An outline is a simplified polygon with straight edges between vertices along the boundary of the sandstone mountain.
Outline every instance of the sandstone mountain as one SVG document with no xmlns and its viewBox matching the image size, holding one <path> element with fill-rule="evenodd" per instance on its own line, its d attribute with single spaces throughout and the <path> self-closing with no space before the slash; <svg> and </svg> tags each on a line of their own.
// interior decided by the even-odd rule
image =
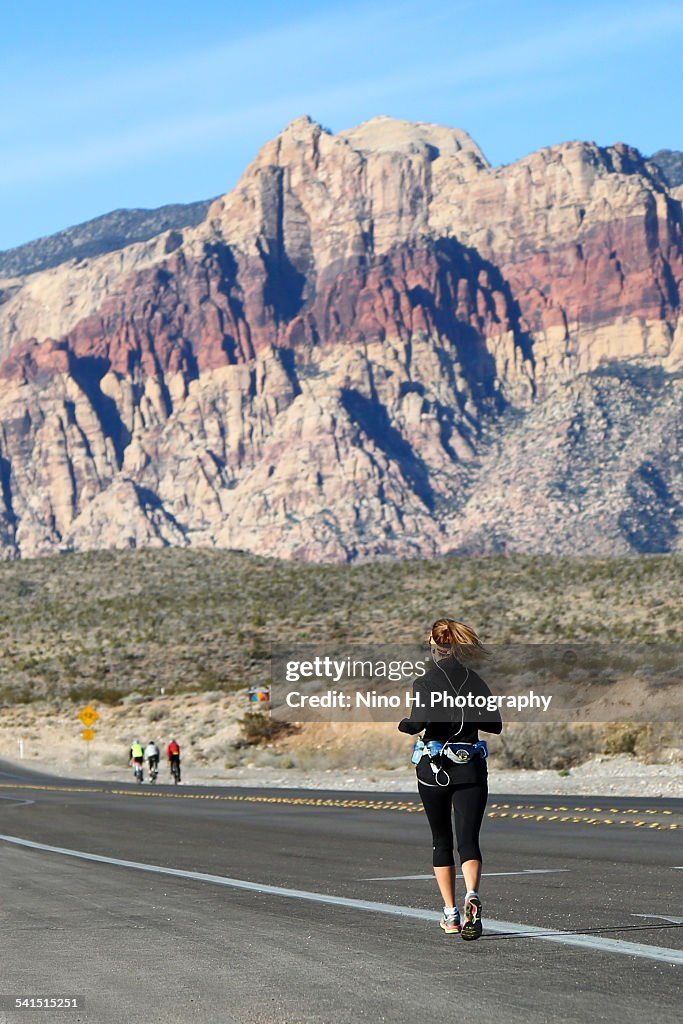
<svg viewBox="0 0 683 1024">
<path fill-rule="evenodd" d="M 169 544 L 232 547 L 289 557 L 328 560 L 502 550 L 596 554 L 683 550 L 682 400 L 683 396 L 683 217 L 680 198 L 656 166 L 630 147 L 575 142 L 545 149 L 506 167 L 493 168 L 464 131 L 381 117 L 335 136 L 304 116 L 264 147 L 231 193 L 213 202 L 204 221 L 98 256 L 0 282 L 0 541 L 5 557 L 109 546 Z"/>
<path fill-rule="evenodd" d="M 120 209 L 67 229 L 8 250 L 0 251 L 0 278 L 25 275 L 56 266 L 68 260 L 88 258 L 118 249 L 135 242 L 145 241 L 167 230 L 193 227 L 203 221 L 213 200 L 202 200 L 191 203 L 167 205 L 153 209 Z M 683 185 L 683 153 L 670 150 L 659 150 L 648 159 L 658 167 L 669 187 Z"/>
</svg>

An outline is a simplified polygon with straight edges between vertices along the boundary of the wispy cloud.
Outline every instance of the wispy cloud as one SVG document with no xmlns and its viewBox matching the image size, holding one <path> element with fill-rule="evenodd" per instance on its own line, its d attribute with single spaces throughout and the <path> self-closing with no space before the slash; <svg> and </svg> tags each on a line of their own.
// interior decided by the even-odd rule
<svg viewBox="0 0 683 1024">
<path fill-rule="evenodd" d="M 503 82 L 511 77 L 526 80 L 533 85 L 539 71 L 555 70 L 562 74 L 568 66 L 579 66 L 588 59 L 598 57 L 604 60 L 616 53 L 628 50 L 662 36 L 683 31 L 683 5 L 666 4 L 616 13 L 613 7 L 606 9 L 612 14 L 609 20 L 601 21 L 599 7 L 592 15 L 570 19 L 551 30 L 532 35 L 521 42 L 517 39 L 505 44 L 454 57 L 452 63 L 436 65 L 426 64 L 386 75 L 376 76 L 354 86 L 345 87 L 345 95 L 363 94 L 370 89 L 374 95 L 390 96 L 406 94 L 416 89 L 453 87 L 479 83 Z"/>
<path fill-rule="evenodd" d="M 293 70 L 298 64 L 302 73 L 310 75 L 329 64 L 329 59 L 347 43 L 356 47 L 350 53 L 363 49 L 365 40 L 376 38 L 392 17 L 410 12 L 412 5 L 405 2 L 397 6 L 381 5 L 373 7 L 353 5 L 273 28 L 223 40 L 210 47 L 179 55 L 153 57 L 61 87 L 54 82 L 55 73 L 51 73 L 52 86 L 48 92 L 39 75 L 33 88 L 28 84 L 3 111 L 4 128 L 23 119 L 33 107 L 42 113 L 46 108 L 62 117 L 85 113 L 112 105 L 120 109 L 129 103 L 142 104 L 156 98 L 177 102 L 177 89 L 203 98 L 230 83 L 242 93 L 259 79 L 272 85 L 272 75 L 280 70 Z"/>
<path fill-rule="evenodd" d="M 76 149 L 72 146 L 53 147 L 30 155 L 19 153 L 5 161 L 0 169 L 0 187 L 54 180 L 75 175 L 83 176 L 104 168 L 111 170 L 131 162 L 176 151 L 183 147 L 204 142 L 217 134 L 240 131 L 259 119 L 270 119 L 275 115 L 286 119 L 291 108 L 288 99 L 227 112 L 161 119 L 114 135 L 108 134 L 91 139 Z"/>
<path fill-rule="evenodd" d="M 100 76 L 79 88 L 54 93 L 47 104 L 56 119 L 68 121 L 74 130 L 64 142 L 46 130 L 41 142 L 29 141 L 3 156 L 0 183 L 3 188 L 86 175 L 208 144 L 217 137 L 253 130 L 255 125 L 280 126 L 301 113 L 345 120 L 349 109 L 371 102 L 376 113 L 410 95 L 425 95 L 437 89 L 457 96 L 458 108 L 492 101 L 498 90 L 513 88 L 518 96 L 538 89 L 539 74 L 558 81 L 558 88 L 571 89 L 572 78 L 568 71 L 683 31 L 683 7 L 678 3 L 641 4 L 626 9 L 611 2 L 546 29 L 484 48 L 454 54 L 451 58 L 398 60 L 398 70 L 385 71 L 387 59 L 375 59 L 374 42 L 380 36 L 389 51 L 411 44 L 405 25 L 420 16 L 419 8 L 410 2 L 399 6 L 338 11 L 287 27 L 220 44 L 179 59 L 157 61 L 133 70 Z M 95 132 L 73 128 L 74 120 L 113 107 L 114 111 Z M 30 122 L 32 98 L 28 95 L 14 112 L 17 119 Z M 247 94 L 252 101 L 236 103 L 234 97 Z M 11 112 L 4 119 L 7 130 Z"/>
</svg>

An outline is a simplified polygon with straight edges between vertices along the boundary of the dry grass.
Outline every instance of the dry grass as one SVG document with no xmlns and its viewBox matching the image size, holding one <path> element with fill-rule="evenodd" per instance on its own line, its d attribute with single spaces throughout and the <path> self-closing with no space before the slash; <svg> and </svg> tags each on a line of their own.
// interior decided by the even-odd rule
<svg viewBox="0 0 683 1024">
<path fill-rule="evenodd" d="M 130 691 L 145 693 L 229 690 L 269 678 L 269 642 L 287 640 L 417 641 L 434 618 L 446 613 L 476 625 L 489 643 L 595 640 L 683 640 L 683 558 L 674 555 L 597 559 L 502 556 L 399 562 L 378 562 L 349 566 L 299 564 L 233 552 L 171 550 L 85 553 L 0 564 L 0 702 L 13 703 L 53 696 L 111 704 Z"/>
</svg>

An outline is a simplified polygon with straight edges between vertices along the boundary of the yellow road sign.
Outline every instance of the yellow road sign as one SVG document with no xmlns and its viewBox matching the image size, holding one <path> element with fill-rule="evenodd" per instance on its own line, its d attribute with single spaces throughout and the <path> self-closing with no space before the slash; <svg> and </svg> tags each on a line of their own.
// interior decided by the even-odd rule
<svg viewBox="0 0 683 1024">
<path fill-rule="evenodd" d="M 79 718 L 88 729 L 100 718 L 99 714 L 92 706 L 88 705 L 78 714 Z"/>
<path fill-rule="evenodd" d="M 82 740 L 92 741 L 95 737 L 95 730 L 91 728 L 87 728 L 82 731 Z"/>
</svg>

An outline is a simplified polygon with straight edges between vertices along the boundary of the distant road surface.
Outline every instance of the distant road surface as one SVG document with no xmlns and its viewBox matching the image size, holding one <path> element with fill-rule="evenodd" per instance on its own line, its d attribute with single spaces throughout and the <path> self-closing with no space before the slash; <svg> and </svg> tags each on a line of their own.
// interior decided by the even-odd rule
<svg viewBox="0 0 683 1024">
<path fill-rule="evenodd" d="M 683 972 L 683 800 L 500 796 L 491 799 L 483 833 L 485 935 L 473 944 L 441 932 L 428 829 L 417 795 L 128 785 L 60 780 L 0 763 L 0 922 L 2 926 L 0 1022 L 78 1021 L 96 1024 L 377 1024 L 428 1024 L 444 1021 L 576 1024 L 680 1021 Z M 84 1010 L 6 1010 L 9 996 L 80 995 Z"/>
</svg>

